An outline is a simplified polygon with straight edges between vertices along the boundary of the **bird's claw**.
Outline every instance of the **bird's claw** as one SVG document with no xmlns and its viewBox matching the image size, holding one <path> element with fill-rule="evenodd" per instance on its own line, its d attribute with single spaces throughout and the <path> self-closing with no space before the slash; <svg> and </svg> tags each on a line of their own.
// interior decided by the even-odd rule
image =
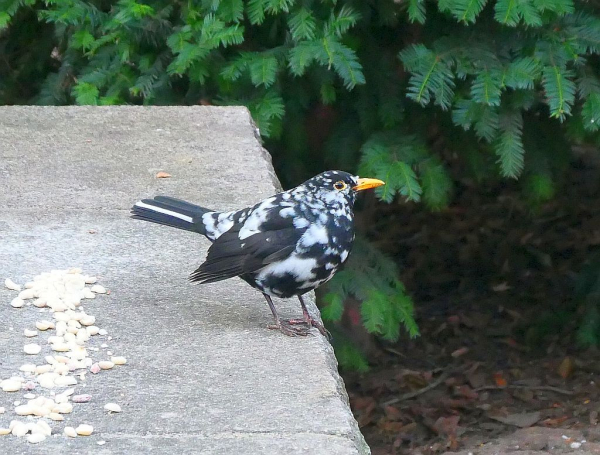
<svg viewBox="0 0 600 455">
<path fill-rule="evenodd" d="M 291 319 L 287 322 L 292 325 L 303 325 L 310 326 L 314 327 L 318 329 L 320 333 L 328 339 L 332 339 L 331 333 L 318 321 L 310 316 L 309 315 L 308 319 Z"/>
<path fill-rule="evenodd" d="M 310 328 L 306 325 L 302 326 L 294 325 L 288 320 L 282 320 L 277 323 L 269 325 L 267 328 L 280 331 L 285 335 L 293 337 L 298 336 L 307 336 L 310 332 Z"/>
</svg>

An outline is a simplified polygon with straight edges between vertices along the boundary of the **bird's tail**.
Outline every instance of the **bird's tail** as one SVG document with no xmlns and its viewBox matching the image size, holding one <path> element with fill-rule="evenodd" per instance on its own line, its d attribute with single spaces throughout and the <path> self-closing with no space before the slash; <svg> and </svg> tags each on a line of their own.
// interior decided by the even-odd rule
<svg viewBox="0 0 600 455">
<path fill-rule="evenodd" d="M 206 230 L 202 218 L 205 213 L 214 211 L 179 199 L 163 196 L 158 196 L 152 199 L 144 199 L 136 203 L 131 210 L 131 217 L 133 218 L 190 231 L 206 234 Z"/>
</svg>

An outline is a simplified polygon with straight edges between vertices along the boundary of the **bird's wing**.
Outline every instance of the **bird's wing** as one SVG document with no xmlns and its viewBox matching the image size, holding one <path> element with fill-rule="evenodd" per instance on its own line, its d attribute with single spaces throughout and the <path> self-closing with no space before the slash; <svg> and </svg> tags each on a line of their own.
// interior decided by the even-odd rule
<svg viewBox="0 0 600 455">
<path fill-rule="evenodd" d="M 190 275 L 190 280 L 194 282 L 207 283 L 214 282 L 257 271 L 269 264 L 285 258 L 293 252 L 305 229 L 298 229 L 294 227 L 292 218 L 284 218 L 279 215 L 277 210 L 272 210 L 268 217 L 260 226 L 260 231 L 240 240 L 240 231 L 245 223 L 236 223 L 226 232 L 216 239 L 209 249 L 206 261 Z"/>
</svg>

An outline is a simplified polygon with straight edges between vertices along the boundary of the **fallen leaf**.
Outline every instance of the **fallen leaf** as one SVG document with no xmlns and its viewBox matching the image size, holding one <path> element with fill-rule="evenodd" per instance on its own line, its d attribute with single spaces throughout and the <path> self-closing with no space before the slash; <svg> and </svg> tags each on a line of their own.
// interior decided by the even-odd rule
<svg viewBox="0 0 600 455">
<path fill-rule="evenodd" d="M 498 285 L 492 286 L 492 290 L 496 292 L 504 292 L 511 289 L 512 287 L 508 285 L 507 281 L 499 284 Z"/>
<path fill-rule="evenodd" d="M 156 178 L 170 178 L 171 176 L 172 175 L 168 173 L 163 171 L 161 171 L 156 174 Z"/>
<path fill-rule="evenodd" d="M 507 382 L 502 373 L 498 372 L 499 373 L 494 373 L 493 377 L 497 387 L 505 387 L 507 386 Z"/>
<path fill-rule="evenodd" d="M 564 421 L 568 419 L 568 416 L 560 416 L 562 417 L 554 418 L 548 418 L 541 422 L 544 426 L 550 427 L 554 427 L 559 425 L 563 423 Z"/>
<path fill-rule="evenodd" d="M 479 394 L 473 390 L 467 385 L 460 385 L 462 386 L 455 387 L 455 393 L 465 398 L 474 400 L 478 398 Z"/>
<path fill-rule="evenodd" d="M 564 379 L 566 379 L 572 374 L 574 366 L 571 358 L 567 356 L 563 360 L 559 366 L 557 370 L 557 373 Z"/>
<path fill-rule="evenodd" d="M 526 428 L 532 426 L 540 420 L 541 415 L 539 411 L 528 413 L 521 413 L 505 415 L 500 415 L 488 414 L 488 417 L 492 419 L 509 425 L 513 425 L 522 428 Z"/>
<path fill-rule="evenodd" d="M 444 417 L 439 417 L 435 423 L 434 422 L 433 428 L 438 434 L 450 436 L 456 436 L 457 429 L 460 416 L 454 415 L 456 416 Z"/>
<path fill-rule="evenodd" d="M 457 358 L 469 352 L 469 348 L 467 347 L 462 347 L 452 352 L 451 355 L 453 358 Z"/>
<path fill-rule="evenodd" d="M 389 405 L 384 408 L 384 412 L 385 412 L 387 418 L 390 420 L 396 421 L 401 419 L 402 415 L 401 411 L 397 408 L 393 406 Z"/>
</svg>

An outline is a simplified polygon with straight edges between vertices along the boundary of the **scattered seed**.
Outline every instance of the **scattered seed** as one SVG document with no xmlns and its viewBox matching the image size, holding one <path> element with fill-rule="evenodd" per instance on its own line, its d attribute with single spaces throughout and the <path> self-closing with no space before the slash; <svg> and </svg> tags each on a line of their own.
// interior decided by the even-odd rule
<svg viewBox="0 0 600 455">
<path fill-rule="evenodd" d="M 92 397 L 91 395 L 87 394 L 83 394 L 79 395 L 76 395 L 72 397 L 72 402 L 77 403 L 85 403 L 91 401 Z"/>
<path fill-rule="evenodd" d="M 35 394 L 29 393 L 26 394 L 22 397 L 29 400 L 35 399 Z"/>
<path fill-rule="evenodd" d="M 91 373 L 95 374 L 99 373 L 101 369 L 98 363 L 93 363 L 95 364 L 91 365 L 90 370 Z"/>
<path fill-rule="evenodd" d="M 21 286 L 17 284 L 9 278 L 7 278 L 4 283 L 6 288 L 7 288 L 10 290 L 17 291 L 21 291 Z"/>
<path fill-rule="evenodd" d="M 38 332 L 33 330 L 25 329 L 24 332 L 24 336 L 27 337 L 34 337 L 38 335 Z"/>
<path fill-rule="evenodd" d="M 64 416 L 58 413 L 51 412 L 48 416 L 51 420 L 56 421 L 64 421 Z"/>
<path fill-rule="evenodd" d="M 50 329 L 53 324 L 51 322 L 43 320 L 44 321 L 38 321 L 35 323 L 36 327 L 39 331 L 45 331 L 49 329 Z"/>
<path fill-rule="evenodd" d="M 127 363 L 127 359 L 125 357 L 121 356 L 113 356 L 112 358 L 111 356 L 111 361 L 116 365 L 123 365 Z"/>
<path fill-rule="evenodd" d="M 44 434 L 40 433 L 36 433 L 28 435 L 27 440 L 28 442 L 32 444 L 36 444 L 45 440 L 46 438 L 46 436 Z"/>
<path fill-rule="evenodd" d="M 73 411 L 73 407 L 71 403 L 65 402 L 67 403 L 60 403 L 55 406 L 52 410 L 52 412 L 62 414 L 68 414 L 72 412 Z"/>
<path fill-rule="evenodd" d="M 21 299 L 19 297 L 15 297 L 10 303 L 10 305 L 14 308 L 22 308 L 25 304 L 25 302 Z"/>
<path fill-rule="evenodd" d="M 26 344 L 23 349 L 26 354 L 31 355 L 35 355 L 39 354 L 41 350 L 41 346 L 37 344 L 33 343 L 29 344 Z"/>
<path fill-rule="evenodd" d="M 8 379 L 10 380 L 5 380 L 0 383 L 1 387 L 4 392 L 15 392 L 20 390 L 22 385 L 20 381 L 12 380 Z"/>
<path fill-rule="evenodd" d="M 105 370 L 111 369 L 116 365 L 111 361 L 101 361 L 97 363 L 99 364 L 100 369 Z"/>
<path fill-rule="evenodd" d="M 64 432 L 66 436 L 73 438 L 76 438 L 77 436 L 77 432 L 74 427 L 70 426 L 68 426 L 64 428 Z"/>
<path fill-rule="evenodd" d="M 90 425 L 84 424 L 80 424 L 75 430 L 77 434 L 77 435 L 84 436 L 88 436 L 92 434 L 93 432 L 93 427 Z"/>
<path fill-rule="evenodd" d="M 25 436 L 29 430 L 28 429 L 26 425 L 22 422 L 17 422 L 13 427 L 11 432 L 14 436 L 21 437 Z"/>
<path fill-rule="evenodd" d="M 5 413 L 5 409 L 4 407 L 0 407 L 0 414 L 4 414 Z"/>
<path fill-rule="evenodd" d="M 104 407 L 105 410 L 114 413 L 120 413 L 122 410 L 120 406 L 118 404 L 114 403 L 107 403 Z"/>
<path fill-rule="evenodd" d="M 98 294 L 104 294 L 108 291 L 103 286 L 99 285 L 96 284 L 91 287 L 91 291 Z"/>
<path fill-rule="evenodd" d="M 103 329 L 100 329 L 98 333 L 99 335 L 103 336 L 107 335 L 108 331 L 107 333 L 107 330 Z"/>
<path fill-rule="evenodd" d="M 5 435 L 7 435 L 11 433 L 11 430 L 8 428 L 0 428 L 0 436 Z"/>
<path fill-rule="evenodd" d="M 34 364 L 23 364 L 19 369 L 20 371 L 28 373 L 35 373 L 36 371 L 36 365 Z"/>
<path fill-rule="evenodd" d="M 21 300 L 26 300 L 35 298 L 35 291 L 32 289 L 25 289 L 19 293 L 18 298 L 23 299 Z"/>
</svg>

